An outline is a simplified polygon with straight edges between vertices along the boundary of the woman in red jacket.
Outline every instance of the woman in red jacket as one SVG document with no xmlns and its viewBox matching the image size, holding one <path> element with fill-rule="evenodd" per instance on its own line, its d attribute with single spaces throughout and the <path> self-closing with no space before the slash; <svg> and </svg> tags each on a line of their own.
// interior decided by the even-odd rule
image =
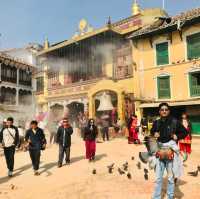
<svg viewBox="0 0 200 199">
<path fill-rule="evenodd" d="M 128 140 L 128 144 L 135 144 L 133 143 L 138 144 L 140 143 L 140 141 L 138 137 L 138 123 L 137 116 L 133 114 L 132 116 L 131 114 L 131 117 L 128 123 L 129 135 Z"/>
<path fill-rule="evenodd" d="M 184 126 L 188 133 L 188 135 L 183 139 L 179 141 L 179 146 L 181 154 L 183 157 L 183 161 L 186 161 L 188 157 L 189 154 L 191 154 L 191 148 L 192 134 L 191 136 L 192 129 L 191 124 L 189 120 L 188 115 L 185 113 L 183 113 L 181 118 L 181 122 L 183 126 Z"/>
<path fill-rule="evenodd" d="M 87 158 L 90 162 L 91 161 L 95 159 L 96 147 L 96 138 L 98 134 L 98 132 L 97 128 L 94 123 L 94 120 L 93 119 L 89 119 L 88 124 L 88 125 L 89 126 L 85 127 L 84 134 L 84 138 L 86 150 L 86 160 Z"/>
</svg>

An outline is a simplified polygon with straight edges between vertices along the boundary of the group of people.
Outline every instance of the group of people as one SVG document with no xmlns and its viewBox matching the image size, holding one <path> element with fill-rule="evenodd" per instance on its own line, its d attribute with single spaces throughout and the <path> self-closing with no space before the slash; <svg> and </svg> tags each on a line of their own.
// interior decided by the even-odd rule
<svg viewBox="0 0 200 199">
<path fill-rule="evenodd" d="M 170 115 L 170 106 L 166 103 L 161 103 L 159 106 L 159 110 L 160 118 L 154 121 L 150 133 L 157 141 L 159 148 L 155 155 L 155 164 L 156 184 L 153 196 L 153 199 L 160 199 L 161 197 L 162 184 L 164 171 L 166 168 L 168 175 L 168 184 L 167 191 L 168 199 L 174 199 L 174 190 L 176 179 L 180 177 L 181 173 L 181 154 L 184 162 L 187 158 L 187 155 L 191 153 L 191 142 L 192 138 L 191 133 L 191 125 L 186 114 L 183 114 L 181 121 L 179 121 Z M 25 134 L 25 147 L 29 152 L 35 175 L 39 175 L 38 168 L 39 170 L 41 150 L 46 149 L 46 140 L 45 135 L 42 129 L 38 127 L 38 122 L 34 120 L 30 122 L 30 127 Z M 19 133 L 18 128 L 13 125 L 13 118 L 9 117 L 6 122 L 0 133 L 0 142 L 3 148 L 8 170 L 8 176 L 13 176 L 15 148 L 19 145 Z M 56 141 L 59 146 L 58 168 L 62 167 L 64 156 L 66 164 L 70 164 L 71 135 L 73 134 L 73 130 L 67 118 L 63 118 L 61 125 L 57 130 L 56 137 Z M 89 119 L 87 124 L 82 129 L 83 134 L 82 135 L 84 142 L 85 140 L 86 158 L 90 161 L 95 160 L 96 146 L 96 139 L 98 135 L 98 129 L 95 123 L 94 119 Z M 128 123 L 129 132 L 128 143 L 140 143 L 138 136 L 138 124 L 136 115 L 132 115 Z M 146 132 L 147 124 L 144 120 L 142 126 L 143 132 Z"/>
<path fill-rule="evenodd" d="M 26 131 L 24 139 L 25 143 L 24 147 L 25 151 L 29 151 L 30 156 L 34 172 L 34 175 L 39 175 L 39 171 L 38 173 L 40 162 L 41 150 L 45 150 L 47 142 L 45 136 L 43 129 L 39 128 L 37 120 L 33 120 L 30 124 L 30 128 Z M 13 176 L 14 163 L 14 159 L 16 148 L 18 148 L 20 144 L 20 139 L 18 127 L 14 126 L 14 119 L 11 117 L 9 117 L 1 130 L 0 135 L 0 143 L 2 148 L 3 148 L 7 166 L 8 170 L 8 176 L 11 177 Z M 71 140 L 71 136 L 73 132 L 73 129 L 69 123 L 68 118 L 63 118 L 61 125 L 57 130 L 56 137 L 56 141 L 59 146 L 58 168 L 62 167 L 63 163 L 64 155 L 66 164 L 70 164 L 70 154 Z M 84 134 L 83 138 L 85 142 L 86 152 L 86 158 L 90 161 L 95 160 L 96 144 L 96 139 L 98 132 L 97 128 L 93 119 L 90 119 L 87 126 L 84 129 Z"/>
</svg>

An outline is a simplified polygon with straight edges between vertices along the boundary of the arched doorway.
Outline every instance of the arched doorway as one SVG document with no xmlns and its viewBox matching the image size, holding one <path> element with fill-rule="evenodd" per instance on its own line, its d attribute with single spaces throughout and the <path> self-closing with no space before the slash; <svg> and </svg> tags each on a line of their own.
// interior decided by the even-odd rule
<svg viewBox="0 0 200 199">
<path fill-rule="evenodd" d="M 71 103 L 67 105 L 68 110 L 68 114 L 67 116 L 68 118 L 71 123 L 75 123 L 77 127 L 78 124 L 78 120 L 80 115 L 84 114 L 84 104 L 79 102 L 74 101 L 76 102 L 71 102 Z"/>
<path fill-rule="evenodd" d="M 32 92 L 30 91 L 20 89 L 19 92 L 19 104 L 22 105 L 30 105 L 32 102 Z"/>
<path fill-rule="evenodd" d="M 16 90 L 15 88 L 5 87 L 1 87 L 1 93 L 0 91 L 1 95 L 0 100 L 2 104 L 13 105 L 17 104 L 16 103 Z"/>
<path fill-rule="evenodd" d="M 50 109 L 49 120 L 54 121 L 59 121 L 63 118 L 64 112 L 64 106 L 59 104 L 54 104 L 54 105 L 50 107 Z"/>
</svg>

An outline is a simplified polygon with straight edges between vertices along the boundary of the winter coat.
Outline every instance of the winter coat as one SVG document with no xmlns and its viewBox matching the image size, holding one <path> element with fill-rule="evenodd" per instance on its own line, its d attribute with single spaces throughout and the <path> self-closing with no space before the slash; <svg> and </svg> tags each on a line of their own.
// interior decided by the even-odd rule
<svg viewBox="0 0 200 199">
<path fill-rule="evenodd" d="M 37 129 L 36 127 L 36 133 L 34 133 L 32 129 L 28 129 L 26 132 L 25 137 L 25 141 L 28 142 L 29 140 L 29 150 L 41 150 L 43 145 L 46 144 L 46 141 L 44 133 L 42 129 L 38 127 Z"/>
<path fill-rule="evenodd" d="M 71 136 L 73 132 L 73 128 L 70 126 L 66 128 L 65 129 L 62 125 L 60 128 L 59 126 L 57 133 L 57 137 L 56 142 L 61 145 L 65 147 L 70 147 L 71 145 Z"/>
<path fill-rule="evenodd" d="M 94 141 L 96 138 L 98 134 L 98 131 L 96 126 L 94 125 L 92 130 L 89 126 L 85 127 L 84 132 L 84 140 L 87 141 Z"/>
<path fill-rule="evenodd" d="M 178 140 L 183 139 L 188 135 L 188 133 L 187 131 L 181 123 L 174 118 L 170 117 L 166 117 L 168 118 L 162 119 L 162 118 L 157 120 L 154 122 L 151 131 L 151 135 L 152 133 L 153 137 L 156 132 L 160 133 L 160 137 L 158 138 L 158 142 L 165 143 L 166 143 L 173 139 L 172 135 L 175 134 L 177 136 Z"/>
</svg>

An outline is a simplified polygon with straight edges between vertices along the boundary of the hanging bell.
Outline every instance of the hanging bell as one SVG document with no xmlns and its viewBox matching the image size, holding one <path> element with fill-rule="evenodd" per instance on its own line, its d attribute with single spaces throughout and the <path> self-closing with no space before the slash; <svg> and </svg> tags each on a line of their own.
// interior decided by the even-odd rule
<svg viewBox="0 0 200 199">
<path fill-rule="evenodd" d="M 107 95 L 105 92 L 101 95 L 103 96 L 100 96 L 99 101 L 100 99 L 100 104 L 97 110 L 98 111 L 106 111 L 113 110 L 114 107 L 113 106 L 111 101 L 111 97 L 108 93 Z"/>
</svg>

